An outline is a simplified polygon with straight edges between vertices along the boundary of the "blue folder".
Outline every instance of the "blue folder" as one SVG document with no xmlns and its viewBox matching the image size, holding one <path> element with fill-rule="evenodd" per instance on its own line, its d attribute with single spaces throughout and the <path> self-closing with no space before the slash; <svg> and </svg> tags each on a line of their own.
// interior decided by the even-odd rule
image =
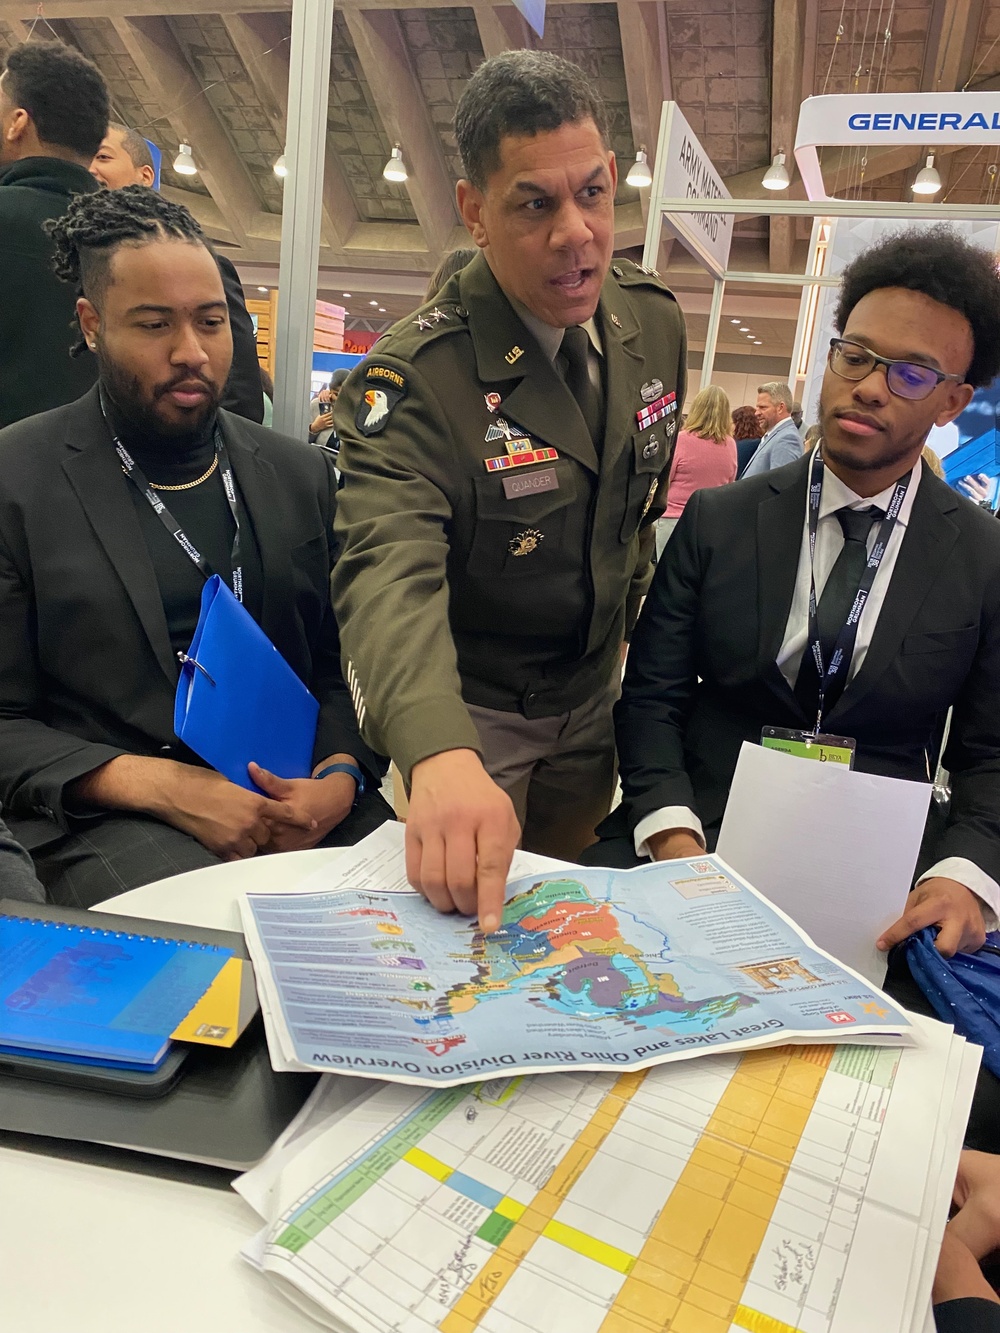
<svg viewBox="0 0 1000 1333">
<path fill-rule="evenodd" d="M 174 727 L 178 739 L 229 780 L 251 791 L 259 790 L 248 776 L 248 765 L 251 760 L 286 780 L 310 776 L 319 710 L 318 702 L 287 663 L 256 622 L 218 576 L 211 577 L 203 589 L 199 621 L 181 672 L 175 698 Z"/>
</svg>

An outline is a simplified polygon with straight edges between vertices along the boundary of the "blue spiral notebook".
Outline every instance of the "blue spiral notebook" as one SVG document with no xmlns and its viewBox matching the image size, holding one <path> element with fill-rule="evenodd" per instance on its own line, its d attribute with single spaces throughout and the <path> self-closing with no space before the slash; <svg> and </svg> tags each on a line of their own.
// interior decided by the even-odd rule
<svg viewBox="0 0 1000 1333">
<path fill-rule="evenodd" d="M 135 1068 L 155 1068 L 166 1056 L 172 1034 L 209 988 L 234 951 L 223 947 L 12 915 L 0 915 L 0 1050 L 67 1057 Z"/>
<path fill-rule="evenodd" d="M 301 778 L 310 776 L 319 710 L 318 702 L 223 581 L 215 575 L 207 581 L 202 593 L 200 618 L 182 670 L 175 697 L 174 728 L 179 740 L 232 782 L 254 792 L 258 790 L 247 774 L 251 759 L 283 779 Z"/>
</svg>

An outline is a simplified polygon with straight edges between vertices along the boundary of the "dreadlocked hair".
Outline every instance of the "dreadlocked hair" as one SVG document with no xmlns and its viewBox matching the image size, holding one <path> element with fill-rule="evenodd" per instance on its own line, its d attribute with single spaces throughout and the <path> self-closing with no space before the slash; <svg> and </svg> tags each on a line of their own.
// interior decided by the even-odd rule
<svg viewBox="0 0 1000 1333">
<path fill-rule="evenodd" d="M 73 197 L 64 216 L 42 224 L 54 243 L 53 268 L 59 278 L 76 286 L 78 295 L 96 302 L 104 293 L 109 281 L 111 258 L 120 245 L 138 247 L 158 239 L 177 240 L 204 246 L 214 257 L 214 252 L 197 221 L 187 209 L 171 202 L 155 191 L 142 185 L 133 185 L 117 190 L 102 190 Z M 86 349 L 82 337 L 70 354 L 77 357 Z"/>
</svg>

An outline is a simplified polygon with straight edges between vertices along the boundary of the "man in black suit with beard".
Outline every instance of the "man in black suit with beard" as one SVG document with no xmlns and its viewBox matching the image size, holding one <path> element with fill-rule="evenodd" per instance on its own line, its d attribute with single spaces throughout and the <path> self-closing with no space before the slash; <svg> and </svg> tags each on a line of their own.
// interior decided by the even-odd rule
<svg viewBox="0 0 1000 1333">
<path fill-rule="evenodd" d="M 216 259 L 192 215 L 145 187 L 79 196 L 53 230 L 58 272 L 82 287 L 76 311 L 84 337 L 99 361 L 99 385 L 78 401 L 0 431 L 0 797 L 12 832 L 31 851 L 41 880 L 53 900 L 81 907 L 170 874 L 265 852 L 352 843 L 392 815 L 377 791 L 381 766 L 361 739 L 339 664 L 339 639 L 329 597 L 336 481 L 327 454 L 218 409 L 233 354 L 227 307 Z M 220 575 L 321 704 L 311 777 L 285 781 L 251 765 L 250 774 L 264 795 L 231 783 L 175 741 L 172 722 L 179 654 L 191 644 L 205 578 Z"/>
</svg>

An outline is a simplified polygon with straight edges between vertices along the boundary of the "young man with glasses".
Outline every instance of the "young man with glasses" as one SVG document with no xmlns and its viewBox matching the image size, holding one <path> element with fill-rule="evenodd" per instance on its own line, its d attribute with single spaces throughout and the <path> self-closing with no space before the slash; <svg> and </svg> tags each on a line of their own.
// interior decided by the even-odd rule
<svg viewBox="0 0 1000 1333">
<path fill-rule="evenodd" d="M 920 463 L 921 449 L 931 426 L 950 423 L 1000 368 L 1000 283 L 993 257 L 943 227 L 891 237 L 857 258 L 845 272 L 821 396 L 822 441 L 801 460 L 767 474 L 693 497 L 658 569 L 633 639 L 616 727 L 625 805 L 602 828 L 608 839 L 592 860 L 681 857 L 715 843 L 741 744 L 758 742 L 768 726 L 852 737 L 860 771 L 926 782 L 934 777 L 947 709 L 955 708 L 944 765 L 952 775 L 949 813 L 928 823 L 917 882 L 899 919 L 878 942 L 885 949 L 924 926 L 938 926 L 941 953 L 979 949 L 1000 908 L 1000 534 L 996 521 L 949 488 Z"/>
</svg>

